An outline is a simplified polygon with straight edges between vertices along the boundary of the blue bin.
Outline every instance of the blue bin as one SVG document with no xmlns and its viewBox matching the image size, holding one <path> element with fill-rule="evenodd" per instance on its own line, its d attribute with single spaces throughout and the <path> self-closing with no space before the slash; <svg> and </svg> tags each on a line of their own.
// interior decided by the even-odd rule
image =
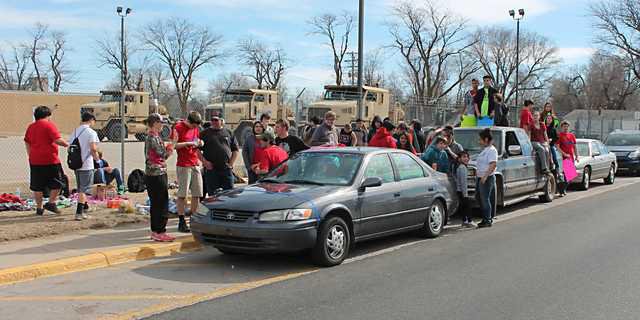
<svg viewBox="0 0 640 320">
<path fill-rule="evenodd" d="M 477 123 L 478 126 L 481 127 L 490 127 L 494 125 L 494 122 L 492 118 L 488 117 L 481 117 L 483 118 L 478 118 Z"/>
</svg>

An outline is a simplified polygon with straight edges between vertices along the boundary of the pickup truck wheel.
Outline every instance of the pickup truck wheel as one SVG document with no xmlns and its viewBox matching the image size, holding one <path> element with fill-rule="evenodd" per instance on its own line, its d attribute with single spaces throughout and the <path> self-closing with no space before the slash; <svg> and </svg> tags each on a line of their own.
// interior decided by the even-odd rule
<svg viewBox="0 0 640 320">
<path fill-rule="evenodd" d="M 585 167 L 583 173 L 582 181 L 580 185 L 580 190 L 585 191 L 589 189 L 590 185 L 591 174 L 591 170 L 590 167 Z"/>
<path fill-rule="evenodd" d="M 122 140 L 122 123 L 119 121 L 115 121 L 108 127 L 107 132 L 107 137 L 109 141 L 114 142 L 121 142 Z M 125 125 L 125 137 L 124 137 L 126 140 L 127 133 L 127 129 Z"/>
<path fill-rule="evenodd" d="M 329 267 L 341 264 L 345 260 L 348 255 L 351 242 L 349 228 L 343 219 L 337 216 L 333 216 L 324 221 L 321 225 L 315 246 L 312 251 L 312 257 L 315 263 L 321 266 Z"/>
<path fill-rule="evenodd" d="M 545 192 L 539 198 L 541 202 L 546 203 L 552 202 L 554 200 L 556 192 L 556 186 L 557 188 L 555 177 L 550 173 L 546 175 L 546 176 L 547 181 L 546 181 L 543 192 Z"/>
<path fill-rule="evenodd" d="M 438 237 L 441 233 L 444 227 L 444 223 L 447 215 L 446 210 L 444 206 L 440 200 L 436 200 L 432 205 L 428 211 L 426 220 L 421 233 L 423 237 L 428 238 L 434 238 Z"/>
<path fill-rule="evenodd" d="M 98 138 L 100 142 L 104 140 L 105 136 L 104 130 L 96 130 L 96 132 L 98 136 Z"/>
<path fill-rule="evenodd" d="M 609 171 L 609 175 L 604 179 L 604 183 L 608 185 L 614 184 L 615 180 L 615 166 L 613 165 L 612 164 Z"/>
</svg>

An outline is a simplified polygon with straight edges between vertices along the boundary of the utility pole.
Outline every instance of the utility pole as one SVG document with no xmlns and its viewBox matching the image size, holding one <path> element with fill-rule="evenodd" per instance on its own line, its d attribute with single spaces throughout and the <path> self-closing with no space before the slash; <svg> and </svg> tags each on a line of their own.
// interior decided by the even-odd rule
<svg viewBox="0 0 640 320">
<path fill-rule="evenodd" d="M 353 51 L 351 51 L 346 54 L 350 55 L 350 59 L 346 61 L 348 64 L 346 67 L 350 70 L 349 73 L 350 83 L 352 86 L 356 84 L 356 70 L 357 62 L 356 58 L 357 52 Z"/>
<path fill-rule="evenodd" d="M 121 35 L 120 39 L 121 51 L 121 84 L 120 82 L 121 88 L 120 106 L 119 110 L 121 133 L 120 131 L 121 157 L 121 172 L 122 176 L 126 181 L 125 154 L 125 142 L 127 135 L 125 116 L 125 97 L 126 99 L 125 85 L 127 74 L 127 70 L 125 67 L 125 62 L 127 58 L 125 39 L 125 17 L 131 13 L 132 9 L 128 8 L 123 12 L 123 7 L 119 6 L 117 8 L 117 13 L 121 18 Z"/>
<path fill-rule="evenodd" d="M 220 115 L 219 115 L 223 120 L 225 117 L 225 111 L 226 103 L 225 105 L 226 100 L 226 96 L 228 91 L 233 83 L 233 81 L 229 81 L 229 82 L 224 91 L 222 94 L 222 110 Z M 251 112 L 249 109 L 249 113 Z"/>
<path fill-rule="evenodd" d="M 357 117 L 364 120 L 363 93 L 363 70 L 364 38 L 364 0 L 359 0 L 359 9 L 358 44 L 358 77 L 357 81 L 358 91 Z"/>
<path fill-rule="evenodd" d="M 524 17 L 525 13 L 524 9 L 518 9 L 518 15 L 516 16 L 516 10 L 509 10 L 509 15 L 517 22 L 516 39 L 516 73 L 515 94 L 515 104 L 517 108 L 519 105 L 519 72 L 520 62 L 519 53 L 520 31 L 520 22 Z"/>
</svg>

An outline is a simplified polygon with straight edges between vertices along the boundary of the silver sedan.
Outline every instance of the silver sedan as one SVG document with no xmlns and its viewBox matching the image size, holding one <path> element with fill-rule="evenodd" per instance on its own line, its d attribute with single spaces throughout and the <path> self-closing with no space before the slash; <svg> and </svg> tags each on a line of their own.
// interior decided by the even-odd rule
<svg viewBox="0 0 640 320">
<path fill-rule="evenodd" d="M 581 190 L 585 190 L 589 189 L 591 181 L 599 179 L 604 179 L 605 184 L 613 184 L 615 180 L 615 176 L 617 169 L 616 155 L 608 150 L 608 149 L 601 141 L 593 139 L 577 139 L 577 144 L 578 162 L 576 166 L 578 176 L 570 182 L 573 184 L 578 184 Z"/>
</svg>

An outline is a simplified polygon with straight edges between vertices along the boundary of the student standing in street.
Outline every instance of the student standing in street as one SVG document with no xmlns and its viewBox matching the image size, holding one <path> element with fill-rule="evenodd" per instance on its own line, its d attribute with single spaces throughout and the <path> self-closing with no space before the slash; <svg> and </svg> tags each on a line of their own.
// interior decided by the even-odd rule
<svg viewBox="0 0 640 320">
<path fill-rule="evenodd" d="M 495 206 L 495 201 L 494 201 L 496 189 L 495 171 L 497 166 L 498 154 L 497 149 L 492 145 L 493 139 L 490 129 L 488 128 L 479 133 L 479 144 L 484 148 L 477 158 L 476 183 L 476 190 L 478 193 L 478 197 L 483 216 L 483 220 L 478 224 L 478 228 L 492 227 L 493 219 L 493 206 Z"/>
<path fill-rule="evenodd" d="M 58 146 L 68 147 L 69 145 L 61 136 L 57 128 L 51 119 L 51 110 L 45 106 L 40 106 L 35 109 L 33 114 L 35 121 L 29 125 L 24 136 L 24 140 L 29 160 L 30 170 L 30 188 L 33 192 L 36 204 L 36 214 L 42 216 L 46 210 L 56 214 L 61 213 L 56 206 L 56 201 L 60 191 L 64 184 L 63 177 L 63 171 L 58 154 Z M 50 190 L 49 201 L 43 205 L 43 193 L 46 189 Z"/>
<path fill-rule="evenodd" d="M 338 144 L 338 140 L 339 134 L 338 130 L 335 126 L 335 121 L 337 117 L 336 113 L 329 111 L 325 115 L 324 120 L 320 126 L 315 130 L 311 140 L 311 146 L 315 146 L 330 145 L 334 146 Z"/>
<path fill-rule="evenodd" d="M 74 219 L 78 221 L 89 218 L 86 214 L 89 209 L 87 201 L 87 194 L 91 194 L 91 190 L 94 180 L 94 162 L 100 159 L 98 152 L 98 145 L 99 141 L 98 134 L 92 128 L 95 123 L 95 116 L 90 113 L 86 112 L 81 115 L 82 124 L 75 129 L 70 138 L 69 142 L 72 143 L 76 139 L 78 140 L 80 147 L 82 161 L 82 166 L 75 171 L 78 195 L 78 200 L 75 217 Z"/>
<path fill-rule="evenodd" d="M 215 115 L 211 120 L 211 127 L 201 132 L 200 137 L 204 144 L 202 148 L 202 152 L 204 160 L 204 165 L 207 170 L 205 174 L 208 193 L 212 194 L 219 189 L 228 190 L 233 188 L 235 179 L 232 169 L 238 156 L 239 149 L 235 138 L 231 132 L 224 128 L 224 120 Z"/>
<path fill-rule="evenodd" d="M 561 122 L 561 131 L 558 135 L 558 140 L 557 144 L 562 155 L 562 159 L 569 159 L 575 162 L 579 161 L 578 160 L 578 155 L 576 147 L 577 143 L 575 135 L 569 131 L 570 127 L 570 123 L 566 120 Z M 565 181 L 561 187 L 560 185 L 560 193 L 562 196 L 566 195 L 566 192 L 569 185 L 570 181 Z"/>
<path fill-rule="evenodd" d="M 370 125 L 368 135 L 369 141 L 370 141 L 381 127 L 382 127 L 383 123 L 381 117 L 376 115 L 373 118 Z"/>
<path fill-rule="evenodd" d="M 176 173 L 178 181 L 178 188 L 176 205 L 179 219 L 178 231 L 184 233 L 191 232 L 185 220 L 186 199 L 189 193 L 191 194 L 191 201 L 190 208 L 192 214 L 196 212 L 201 198 L 203 197 L 203 183 L 200 159 L 200 154 L 198 148 L 201 146 L 199 127 L 202 123 L 202 116 L 197 112 L 193 111 L 188 115 L 187 119 L 179 122 L 175 125 L 176 139 L 174 142 L 177 155 Z"/>
<path fill-rule="evenodd" d="M 287 160 L 289 156 L 286 151 L 275 145 L 275 136 L 269 132 L 265 132 L 258 137 L 260 144 L 263 149 L 259 156 L 256 160 L 256 164 L 253 165 L 253 171 L 260 177 L 262 177 L 274 169 L 281 163 Z"/>
<path fill-rule="evenodd" d="M 442 173 L 449 173 L 450 168 L 450 164 L 448 156 L 445 150 L 447 147 L 447 140 L 443 137 L 437 136 L 432 143 L 422 155 L 422 160 L 431 167 L 435 170 Z"/>
<path fill-rule="evenodd" d="M 299 152 L 309 149 L 309 147 L 299 137 L 290 135 L 289 132 L 289 123 L 286 121 L 281 119 L 276 122 L 276 132 L 277 136 L 275 139 L 275 144 L 281 148 L 289 154 L 289 156 L 292 156 Z"/>
<path fill-rule="evenodd" d="M 396 149 L 397 145 L 396 140 L 393 138 L 392 133 L 396 127 L 390 122 L 386 121 L 382 125 L 376 132 L 372 137 L 369 142 L 369 147 L 392 148 Z"/>
<path fill-rule="evenodd" d="M 415 147 L 417 153 L 423 153 L 425 149 L 426 140 L 426 136 L 425 135 L 422 131 L 422 125 L 420 121 L 416 119 L 415 119 L 410 122 L 410 131 L 414 137 L 414 149 Z"/>
<path fill-rule="evenodd" d="M 356 122 L 356 128 L 353 130 L 355 134 L 357 139 L 356 146 L 366 146 L 370 137 L 368 135 L 367 130 L 366 130 L 364 121 L 361 119 L 357 119 Z"/>
<path fill-rule="evenodd" d="M 348 147 L 355 146 L 357 142 L 357 137 L 355 133 L 352 129 L 351 124 L 345 124 L 343 128 L 340 131 L 339 138 L 339 142 L 340 144 Z"/>
<path fill-rule="evenodd" d="M 274 131 L 273 127 L 270 126 L 271 115 L 267 113 L 265 113 L 260 116 L 260 121 L 262 124 L 265 131 L 268 132 L 274 133 Z"/>
<path fill-rule="evenodd" d="M 254 184 L 257 180 L 257 176 L 251 168 L 255 161 L 256 156 L 262 151 L 258 138 L 264 131 L 263 125 L 260 121 L 256 121 L 253 126 L 252 133 L 245 138 L 245 142 L 242 147 L 242 152 L 243 160 L 245 167 L 247 171 L 248 181 L 249 184 Z"/>
<path fill-rule="evenodd" d="M 311 123 L 306 126 L 304 130 L 303 136 L 303 140 L 306 145 L 310 145 L 311 143 L 312 138 L 315 131 L 320 125 L 322 121 L 319 117 L 315 116 L 314 116 L 310 119 Z"/>
<path fill-rule="evenodd" d="M 471 228 L 475 227 L 473 224 L 470 212 L 471 208 L 469 205 L 468 196 L 468 165 L 470 158 L 468 152 L 462 151 L 457 154 L 458 164 L 454 175 L 456 183 L 456 189 L 458 197 L 460 202 L 459 207 L 459 211 L 462 215 L 462 227 L 467 228 Z"/>
<path fill-rule="evenodd" d="M 415 148 L 411 145 L 409 141 L 409 137 L 407 133 L 401 133 L 398 138 L 397 141 L 397 148 L 400 149 L 408 151 L 414 154 L 417 154 Z"/>
<path fill-rule="evenodd" d="M 559 137 L 558 132 L 559 128 L 560 127 L 556 126 L 557 120 L 552 113 L 547 113 L 545 120 L 545 124 L 547 128 L 547 137 L 549 138 L 550 154 L 555 166 L 556 176 L 558 180 L 558 184 L 564 183 L 564 173 L 563 169 L 562 156 L 558 148 L 558 141 Z M 565 195 L 560 192 L 560 197 L 563 197 Z"/>
<path fill-rule="evenodd" d="M 169 215 L 168 208 L 169 197 L 168 192 L 167 166 L 166 161 L 173 152 L 173 145 L 166 146 L 160 136 L 160 132 L 163 126 L 163 121 L 161 115 L 154 113 L 147 118 L 148 133 L 145 142 L 145 182 L 150 203 L 150 217 L 151 239 L 160 242 L 170 242 L 175 240 L 175 237 L 171 236 L 166 233 L 166 227 Z"/>
</svg>

